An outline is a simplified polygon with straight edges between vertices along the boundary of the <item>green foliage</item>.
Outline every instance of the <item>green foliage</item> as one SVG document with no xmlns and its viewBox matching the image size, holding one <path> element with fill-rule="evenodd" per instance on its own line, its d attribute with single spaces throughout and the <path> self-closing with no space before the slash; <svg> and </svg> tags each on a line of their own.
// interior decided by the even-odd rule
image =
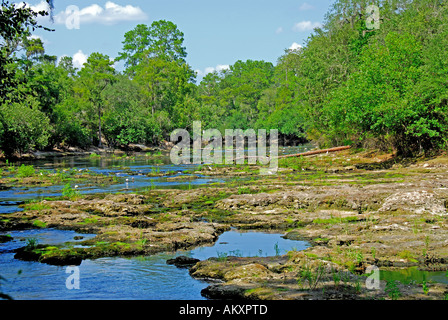
<svg viewBox="0 0 448 320">
<path fill-rule="evenodd" d="M 43 222 L 39 220 L 35 220 L 34 222 L 33 220 L 33 225 L 39 228 L 44 228 L 46 227 L 46 223 Z"/>
<path fill-rule="evenodd" d="M 108 56 L 100 53 L 92 53 L 88 58 L 83 68 L 79 71 L 78 88 L 83 95 L 82 99 L 87 102 L 88 112 L 93 116 L 88 118 L 91 119 L 96 120 L 89 123 L 90 129 L 94 132 L 98 127 L 98 135 L 97 139 L 99 148 L 102 146 L 102 121 L 104 98 L 103 94 L 106 87 L 116 81 L 115 73 L 115 69 L 112 67 L 113 63 Z"/>
<path fill-rule="evenodd" d="M 47 146 L 50 135 L 50 122 L 47 116 L 39 110 L 38 102 L 32 97 L 28 97 L 21 103 L 5 103 L 0 106 L 0 147 L 8 156 L 16 151 L 21 152 L 25 152 L 31 149 L 42 149 Z"/>
<path fill-rule="evenodd" d="M 357 11 L 362 15 L 365 4 L 361 1 L 345 1 L 341 0 L 336 2 L 332 12 L 327 19 L 328 32 L 318 32 L 309 39 L 308 46 L 304 48 L 301 62 L 304 70 L 313 63 L 313 74 L 303 74 L 304 79 L 312 81 L 314 90 L 318 95 L 305 93 L 303 100 L 312 99 L 310 104 L 305 109 L 305 116 L 308 122 L 308 133 L 325 145 L 358 144 L 374 141 L 381 147 L 393 146 L 400 154 L 411 155 L 422 150 L 430 150 L 444 147 L 446 143 L 447 113 L 445 97 L 446 89 L 446 64 L 441 57 L 447 55 L 446 26 L 443 22 L 448 16 L 446 3 L 435 5 L 432 1 L 402 2 L 394 10 L 387 1 L 380 1 L 380 15 L 383 19 L 379 30 L 367 33 L 362 26 L 364 20 L 357 17 Z M 321 90 L 315 81 L 320 65 L 323 77 L 320 81 L 335 79 Z M 319 58 L 327 51 L 333 51 L 333 62 L 327 63 Z M 336 21 L 342 14 L 350 24 L 337 24 Z M 339 70 L 339 76 L 330 73 L 334 70 Z M 341 68 L 332 68 L 336 63 L 340 63 Z M 335 53 L 333 48 L 337 48 L 339 53 Z M 325 51 L 317 52 L 318 48 Z"/>
<path fill-rule="evenodd" d="M 68 183 L 63 187 L 62 191 L 62 195 L 64 198 L 71 199 L 76 199 L 80 194 L 80 193 L 77 189 L 76 191 L 76 187 L 74 188 L 71 187 L 70 183 Z"/>
<path fill-rule="evenodd" d="M 378 147 L 385 150 L 393 149 L 405 156 L 446 148 L 448 132 L 448 61 L 448 3 L 434 0 L 406 1 L 377 0 L 381 20 L 379 29 L 369 30 L 366 24 L 366 6 L 372 3 L 366 0 L 337 0 L 329 9 L 322 27 L 314 30 L 300 49 L 285 51 L 275 64 L 260 60 L 238 60 L 228 67 L 205 75 L 199 85 L 195 83 L 195 72 L 186 62 L 187 53 L 184 44 L 184 35 L 173 22 L 163 20 L 155 21 L 149 26 L 142 24 L 125 33 L 121 52 L 116 60 L 124 62 L 126 70 L 121 74 L 115 70 L 109 57 L 100 53 L 92 53 L 80 71 L 75 69 L 71 58 L 63 57 L 57 66 L 54 57 L 47 56 L 42 41 L 32 37 L 28 27 L 37 28 L 36 18 L 47 13 L 36 13 L 27 7 L 20 9 L 3 0 L 0 20 L 0 35 L 3 40 L 0 51 L 0 149 L 7 155 L 56 146 L 78 146 L 83 148 L 106 141 L 108 145 L 125 147 L 131 143 L 157 144 L 168 139 L 173 129 L 180 128 L 191 131 L 193 121 L 202 120 L 202 129 L 219 129 L 223 134 L 225 129 L 279 129 L 280 137 L 315 140 L 321 147 L 351 144 L 356 147 Z M 24 58 L 17 58 L 17 49 L 24 47 Z M 303 168 L 303 163 L 294 163 L 298 170 Z"/>
<path fill-rule="evenodd" d="M 402 294 L 400 290 L 397 285 L 397 281 L 393 280 L 386 280 L 386 284 L 385 291 L 392 300 L 396 300 L 402 296 Z"/>
<path fill-rule="evenodd" d="M 17 47 L 17 43 L 21 41 L 22 37 L 27 36 L 30 29 L 34 30 L 40 28 L 49 31 L 53 31 L 50 29 L 42 26 L 38 24 L 37 19 L 40 16 L 45 16 L 49 14 L 49 12 L 43 11 L 35 12 L 28 5 L 20 6 L 15 3 L 4 0 L 2 0 L 2 7 L 0 17 L 0 36 L 1 40 L 0 51 L 0 103 L 2 102 L 7 93 L 11 92 L 15 86 L 19 83 L 15 77 L 16 70 L 11 65 L 17 60 L 13 57 L 13 53 Z M 51 9 L 53 6 L 52 0 L 46 0 L 46 2 L 50 4 Z"/>
<path fill-rule="evenodd" d="M 38 239 L 34 238 L 27 238 L 26 241 L 26 249 L 29 250 L 35 250 L 33 249 L 37 248 L 38 243 Z"/>
<path fill-rule="evenodd" d="M 26 177 L 30 177 L 34 175 L 35 173 L 35 168 L 31 165 L 26 165 L 22 164 L 17 170 L 17 177 L 21 178 Z"/>
<path fill-rule="evenodd" d="M 299 276 L 297 280 L 299 285 L 303 285 L 304 280 L 305 281 L 309 284 L 308 285 L 309 290 L 314 290 L 322 279 L 322 277 L 325 271 L 323 266 L 322 263 L 318 263 L 320 264 L 314 269 L 307 265 L 305 265 L 299 273 Z"/>
<path fill-rule="evenodd" d="M 425 279 L 422 283 L 422 286 L 424 294 L 427 295 L 429 294 L 429 287 Z"/>
<path fill-rule="evenodd" d="M 332 218 L 324 219 L 318 218 L 313 220 L 313 223 L 318 224 L 330 224 L 347 223 L 359 221 L 357 217 L 341 217 L 339 218 Z"/>
</svg>

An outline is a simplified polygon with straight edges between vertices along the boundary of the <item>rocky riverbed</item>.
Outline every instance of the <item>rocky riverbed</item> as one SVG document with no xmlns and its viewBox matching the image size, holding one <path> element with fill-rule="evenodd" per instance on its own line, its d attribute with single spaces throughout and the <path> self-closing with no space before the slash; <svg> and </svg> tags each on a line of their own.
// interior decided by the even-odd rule
<svg viewBox="0 0 448 320">
<path fill-rule="evenodd" d="M 188 190 L 150 190 L 128 194 L 98 194 L 38 202 L 34 206 L 24 205 L 23 211 L 0 215 L 0 229 L 4 231 L 37 227 L 67 229 L 96 234 L 95 238 L 84 241 L 80 247 L 29 246 L 18 252 L 17 258 L 34 260 L 57 265 L 73 264 L 74 257 L 82 260 L 108 256 L 149 255 L 158 252 L 192 248 L 205 243 L 213 243 L 221 233 L 232 228 L 266 230 L 281 230 L 286 238 L 307 240 L 314 245 L 303 251 L 291 251 L 287 254 L 270 257 L 218 257 L 195 263 L 190 268 L 191 276 L 215 281 L 202 292 L 207 298 L 276 299 L 445 299 L 448 295 L 448 285 L 441 283 L 404 283 L 382 280 L 373 289 L 369 284 L 374 274 L 368 274 L 372 266 L 385 270 L 416 267 L 422 270 L 448 270 L 448 235 L 447 210 L 448 188 L 448 157 L 444 155 L 411 160 L 399 159 L 390 154 L 349 151 L 281 160 L 278 174 L 261 177 L 257 166 L 203 166 L 190 173 L 234 177 L 226 183 L 210 185 Z"/>
</svg>

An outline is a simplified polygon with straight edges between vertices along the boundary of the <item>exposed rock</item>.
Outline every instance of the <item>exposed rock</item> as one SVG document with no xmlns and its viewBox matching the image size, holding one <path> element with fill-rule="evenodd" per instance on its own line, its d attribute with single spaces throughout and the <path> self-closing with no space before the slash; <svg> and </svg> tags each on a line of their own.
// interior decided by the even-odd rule
<svg viewBox="0 0 448 320">
<path fill-rule="evenodd" d="M 399 209 L 406 211 L 406 210 L 414 212 L 418 214 L 424 213 L 426 212 L 435 215 L 446 215 L 447 211 L 445 205 L 445 201 L 436 197 L 434 193 L 424 190 L 416 190 L 412 191 L 404 192 L 402 191 L 398 192 L 386 198 L 379 211 L 395 211 Z"/>
<path fill-rule="evenodd" d="M 28 261 L 36 261 L 44 263 L 51 265 L 61 266 L 72 265 L 80 265 L 82 261 L 81 257 L 73 255 L 54 256 L 50 256 L 46 257 L 39 249 L 44 249 L 45 246 L 40 245 L 33 249 L 30 249 L 26 247 L 20 248 L 15 250 L 14 258 L 19 260 Z"/>
<path fill-rule="evenodd" d="M 0 243 L 3 243 L 8 242 L 13 240 L 13 237 L 12 237 L 8 235 L 0 235 Z"/>
<path fill-rule="evenodd" d="M 195 258 L 184 256 L 178 256 L 178 257 L 171 259 L 169 259 L 165 262 L 168 264 L 178 266 L 176 267 L 187 268 L 192 266 L 201 260 Z"/>
<path fill-rule="evenodd" d="M 258 263 L 252 263 L 245 265 L 239 266 L 230 271 L 226 273 L 224 277 L 227 282 L 234 279 L 255 278 L 260 279 L 268 278 L 272 278 L 272 273 L 264 266 Z"/>
<path fill-rule="evenodd" d="M 209 299 L 216 299 L 227 300 L 240 299 L 244 298 L 245 289 L 240 286 L 234 285 L 214 284 L 207 287 L 201 291 L 201 295 Z"/>
</svg>

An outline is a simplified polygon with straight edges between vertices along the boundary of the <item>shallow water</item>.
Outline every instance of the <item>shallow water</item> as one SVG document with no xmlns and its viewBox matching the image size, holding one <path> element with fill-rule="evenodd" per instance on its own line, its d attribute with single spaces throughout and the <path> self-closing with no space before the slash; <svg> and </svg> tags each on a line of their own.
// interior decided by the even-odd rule
<svg viewBox="0 0 448 320">
<path fill-rule="evenodd" d="M 123 193 L 151 188 L 176 188 L 183 189 L 192 188 L 212 183 L 223 182 L 223 180 L 212 177 L 206 177 L 196 174 L 196 178 L 190 181 L 167 181 L 167 177 L 174 177 L 184 175 L 185 170 L 191 170 L 196 165 L 174 165 L 169 162 L 169 157 L 163 156 L 153 159 L 142 154 L 129 159 L 119 159 L 115 157 L 105 156 L 100 158 L 82 157 L 53 158 L 49 159 L 26 162 L 27 165 L 33 165 L 37 171 L 46 170 L 75 169 L 79 171 L 88 171 L 98 174 L 120 177 L 122 181 L 114 183 L 95 183 L 94 177 L 89 184 L 79 184 L 77 189 L 81 194 L 110 193 L 122 192 Z M 22 210 L 18 207 L 22 202 L 36 199 L 41 200 L 45 198 L 61 196 L 64 184 L 56 185 L 48 186 L 26 186 L 28 187 L 14 186 L 9 189 L 0 190 L 0 213 L 9 213 Z M 149 177 L 145 174 L 156 172 L 164 173 L 169 171 L 173 173 L 164 177 Z M 20 165 L 19 162 L 14 165 Z"/>
<path fill-rule="evenodd" d="M 0 275 L 8 280 L 2 283 L 1 291 L 17 299 L 176 299 L 203 299 L 199 292 L 209 284 L 190 277 L 187 269 L 180 269 L 172 265 L 167 265 L 165 261 L 178 255 L 188 255 L 202 260 L 214 256 L 270 256 L 284 253 L 290 250 L 303 250 L 308 243 L 283 239 L 280 234 L 229 231 L 223 234 L 213 246 L 206 246 L 189 251 L 160 254 L 148 257 L 122 258 L 117 257 L 83 261 L 79 267 L 80 275 L 80 290 L 67 290 L 65 282 L 67 278 L 66 267 L 52 266 L 35 262 L 27 262 L 14 259 L 12 250 L 24 246 L 27 238 L 36 238 L 42 244 L 62 244 L 66 242 L 77 243 L 72 238 L 78 234 L 72 231 L 41 229 L 7 232 L 14 237 L 14 241 L 0 244 Z M 166 177 L 147 177 L 147 173 L 172 171 L 171 177 L 184 175 L 185 171 L 193 168 L 197 165 L 172 165 L 167 154 L 149 158 L 144 154 L 136 154 L 135 158 L 121 158 L 109 156 L 93 157 L 79 156 L 47 159 L 23 162 L 28 165 L 32 164 L 36 170 L 55 170 L 66 169 L 87 170 L 96 173 L 127 178 L 128 181 L 103 185 L 92 183 L 88 185 L 79 184 L 78 190 L 84 194 L 126 192 L 131 192 L 148 188 L 171 188 L 188 189 L 226 180 L 197 175 L 195 179 L 187 181 L 167 181 Z M 0 190 L 0 213 L 10 213 L 22 210 L 19 206 L 28 200 L 39 200 L 49 197 L 61 196 L 63 185 L 16 187 Z M 299 153 L 311 149 L 311 144 L 288 148 L 279 148 L 279 154 Z M 82 235 L 85 239 L 95 235 Z"/>
<path fill-rule="evenodd" d="M 381 280 L 391 281 L 392 280 L 399 281 L 404 284 L 407 284 L 413 282 L 420 284 L 424 282 L 431 282 L 448 284 L 448 271 L 422 271 L 415 267 L 408 268 L 397 270 L 380 270 L 380 276 Z"/>
<path fill-rule="evenodd" d="M 18 166 L 22 164 L 33 165 L 36 171 L 43 170 L 49 170 L 74 169 L 80 172 L 87 171 L 108 176 L 121 177 L 123 181 L 115 183 L 95 183 L 93 178 L 89 184 L 79 184 L 77 190 L 83 194 L 127 192 L 134 192 L 138 190 L 157 188 L 172 188 L 185 189 L 199 187 L 209 184 L 226 182 L 225 179 L 194 174 L 195 178 L 187 181 L 168 181 L 167 178 L 183 176 L 185 171 L 193 169 L 198 165 L 173 165 L 167 153 L 154 156 L 148 156 L 144 153 L 136 153 L 135 156 L 123 158 L 109 155 L 99 157 L 81 156 L 55 157 L 30 161 L 17 162 L 12 164 Z M 10 213 L 22 210 L 18 207 L 23 202 L 35 199 L 40 200 L 49 197 L 60 197 L 64 184 L 48 186 L 14 186 L 10 189 L 0 189 L 0 213 Z M 310 143 L 293 147 L 279 147 L 279 155 L 303 152 L 314 148 Z M 172 173 L 164 177 L 149 177 L 145 175 L 153 172 Z"/>
<path fill-rule="evenodd" d="M 280 234 L 274 234 L 255 232 L 241 232 L 234 230 L 223 233 L 213 245 L 200 247 L 193 250 L 170 253 L 163 253 L 151 256 L 127 258 L 115 257 L 90 260 L 84 260 L 79 267 L 79 289 L 68 290 L 65 282 L 72 273 L 66 273 L 67 267 L 52 266 L 36 262 L 27 262 L 14 259 L 12 250 L 24 246 L 26 237 L 38 239 L 39 243 L 52 244 L 59 244 L 67 242 L 76 242 L 72 239 L 77 235 L 85 237 L 80 241 L 90 238 L 95 235 L 78 234 L 72 231 L 65 231 L 49 229 L 8 232 L 15 240 L 0 245 L 0 274 L 8 280 L 2 284 L 2 291 L 15 299 L 22 300 L 34 299 L 85 300 L 129 299 L 138 300 L 203 300 L 200 291 L 209 285 L 207 282 L 191 278 L 187 269 L 166 264 L 166 260 L 181 255 L 185 255 L 203 260 L 210 257 L 235 256 L 273 256 L 277 254 L 283 254 L 291 250 L 302 250 L 309 246 L 306 242 L 283 239 Z"/>
</svg>

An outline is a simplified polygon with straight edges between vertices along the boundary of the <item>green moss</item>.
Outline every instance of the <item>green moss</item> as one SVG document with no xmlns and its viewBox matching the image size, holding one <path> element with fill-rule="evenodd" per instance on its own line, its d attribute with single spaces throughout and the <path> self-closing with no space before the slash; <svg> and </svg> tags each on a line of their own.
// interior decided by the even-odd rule
<svg viewBox="0 0 448 320">
<path fill-rule="evenodd" d="M 39 220 L 34 220 L 33 222 L 33 226 L 40 228 L 44 228 L 46 227 L 46 223 L 43 222 Z"/>
<path fill-rule="evenodd" d="M 404 250 L 400 252 L 399 251 L 398 255 L 401 259 L 405 259 L 410 261 L 413 262 L 419 262 L 416 259 L 416 258 L 413 253 L 412 253 L 408 250 Z"/>
<path fill-rule="evenodd" d="M 99 217 L 97 216 L 93 216 L 86 218 L 82 221 L 84 222 L 80 222 L 80 224 L 97 224 L 99 221 Z"/>
<path fill-rule="evenodd" d="M 343 218 L 338 218 L 320 219 L 320 218 L 313 220 L 313 223 L 316 224 L 330 224 L 347 223 L 359 221 L 357 217 L 341 217 Z"/>
<path fill-rule="evenodd" d="M 51 206 L 47 204 L 40 202 L 36 202 L 38 203 L 34 203 L 26 204 L 24 207 L 25 210 L 35 210 L 39 211 L 49 209 L 51 209 Z"/>
</svg>

